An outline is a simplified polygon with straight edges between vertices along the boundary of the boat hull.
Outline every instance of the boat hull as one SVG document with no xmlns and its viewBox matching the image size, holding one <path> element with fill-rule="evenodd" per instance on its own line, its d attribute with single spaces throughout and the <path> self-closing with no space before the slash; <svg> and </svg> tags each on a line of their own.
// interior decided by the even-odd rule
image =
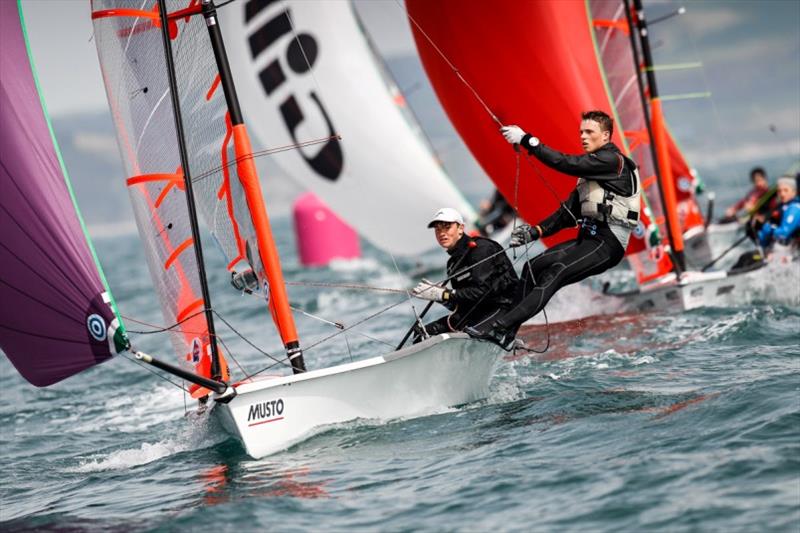
<svg viewBox="0 0 800 533">
<path fill-rule="evenodd" d="M 222 422 L 225 428 L 239 439 L 250 456 L 258 458 L 277 452 L 308 437 L 326 426 L 358 419 L 384 420 L 425 415 L 486 398 L 494 367 L 502 349 L 492 343 L 471 339 L 463 334 L 438 335 L 403 350 L 357 362 L 295 375 L 237 385 L 235 398 L 226 403 L 217 400 L 212 411 Z"/>
<path fill-rule="evenodd" d="M 679 281 L 672 275 L 634 291 L 617 294 L 607 294 L 618 300 L 610 307 L 620 312 L 651 311 L 683 311 L 706 307 L 731 307 L 763 302 L 795 306 L 800 305 L 800 262 L 796 256 L 788 254 L 774 256 L 763 266 L 750 271 L 712 272 L 686 272 Z"/>
</svg>

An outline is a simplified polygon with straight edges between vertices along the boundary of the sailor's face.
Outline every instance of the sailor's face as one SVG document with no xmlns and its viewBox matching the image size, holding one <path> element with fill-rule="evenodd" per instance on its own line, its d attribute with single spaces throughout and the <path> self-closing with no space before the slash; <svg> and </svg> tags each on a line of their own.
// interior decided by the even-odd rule
<svg viewBox="0 0 800 533">
<path fill-rule="evenodd" d="M 438 243 L 444 249 L 449 250 L 453 248 L 463 234 L 464 226 L 455 222 L 436 222 L 434 226 L 435 235 Z"/>
<path fill-rule="evenodd" d="M 796 194 L 795 189 L 787 185 L 779 184 L 777 187 L 777 195 L 780 203 L 786 203 L 790 201 Z"/>
<path fill-rule="evenodd" d="M 610 132 L 601 130 L 599 123 L 593 120 L 582 120 L 580 127 L 580 135 L 583 148 L 586 153 L 593 153 L 609 142 L 610 138 Z"/>
</svg>

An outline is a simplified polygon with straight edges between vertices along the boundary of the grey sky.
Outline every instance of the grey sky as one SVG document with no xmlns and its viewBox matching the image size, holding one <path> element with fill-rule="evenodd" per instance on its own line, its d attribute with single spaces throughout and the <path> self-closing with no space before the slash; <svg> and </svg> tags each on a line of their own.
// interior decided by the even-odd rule
<svg viewBox="0 0 800 533">
<path fill-rule="evenodd" d="M 687 5 L 688 14 L 653 26 L 651 36 L 656 43 L 655 56 L 658 63 L 702 61 L 704 68 L 665 73 L 658 77 L 662 94 L 712 91 L 713 99 L 665 102 L 665 111 L 673 130 L 692 162 L 702 159 L 706 166 L 773 156 L 797 157 L 800 152 L 800 2 L 793 0 L 757 0 L 685 2 L 664 1 L 645 1 L 650 20 L 682 5 Z M 88 0 L 23 0 L 29 34 L 49 110 L 55 116 L 74 112 L 103 110 L 107 107 L 92 34 Z M 387 56 L 412 55 L 415 50 L 403 12 L 394 0 L 357 0 L 358 9 L 377 45 Z M 504 35 L 497 38 L 513 40 L 513 36 Z"/>
</svg>

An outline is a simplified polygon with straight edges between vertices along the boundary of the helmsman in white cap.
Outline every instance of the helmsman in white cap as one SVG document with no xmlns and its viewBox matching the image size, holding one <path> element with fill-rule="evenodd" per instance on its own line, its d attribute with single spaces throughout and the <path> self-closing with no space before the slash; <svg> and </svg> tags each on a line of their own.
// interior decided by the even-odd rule
<svg viewBox="0 0 800 533">
<path fill-rule="evenodd" d="M 446 332 L 457 331 L 469 326 L 478 326 L 489 322 L 515 305 L 518 277 L 502 246 L 490 239 L 478 236 L 474 237 L 465 234 L 464 219 L 456 209 L 445 207 L 435 213 L 427 227 L 433 229 L 437 243 L 449 253 L 447 264 L 447 279 L 452 287 L 446 289 L 446 283 L 436 284 L 424 279 L 413 289 L 412 296 L 440 303 L 452 312 L 448 315 L 425 325 L 424 331 L 417 331 L 415 342 L 421 340 L 426 333 L 430 336 Z"/>
</svg>

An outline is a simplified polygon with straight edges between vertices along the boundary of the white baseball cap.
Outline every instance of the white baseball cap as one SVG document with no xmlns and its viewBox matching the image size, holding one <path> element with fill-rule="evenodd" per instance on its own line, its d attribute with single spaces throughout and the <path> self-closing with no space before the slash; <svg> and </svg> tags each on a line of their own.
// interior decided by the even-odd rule
<svg viewBox="0 0 800 533">
<path fill-rule="evenodd" d="M 456 222 L 461 225 L 464 225 L 464 221 L 462 215 L 454 208 L 445 207 L 438 210 L 431 221 L 430 221 L 427 228 L 432 228 L 436 222 Z"/>
</svg>

